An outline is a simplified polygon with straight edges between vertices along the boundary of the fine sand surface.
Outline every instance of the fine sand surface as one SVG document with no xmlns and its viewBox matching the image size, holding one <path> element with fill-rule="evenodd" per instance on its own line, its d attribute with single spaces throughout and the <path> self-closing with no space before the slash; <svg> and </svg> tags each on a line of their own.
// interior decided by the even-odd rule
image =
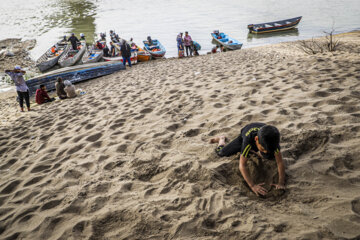
<svg viewBox="0 0 360 240">
<path fill-rule="evenodd" d="M 138 65 L 128 70 L 77 85 L 88 93 L 84 96 L 34 107 L 34 112 L 19 113 L 13 97 L 1 99 L 0 154 L 0 239 L 240 239 L 360 239 L 360 104 L 360 32 L 340 35 L 344 44 L 339 51 L 308 56 L 297 49 L 294 42 L 191 58 L 162 60 Z M 287 167 L 287 190 L 283 192 L 269 188 L 277 178 L 276 162 L 257 159 L 253 154 L 248 162 L 249 171 L 258 183 L 265 182 L 269 192 L 265 198 L 257 198 L 244 183 L 238 168 L 239 155 L 227 158 L 218 158 L 214 152 L 214 146 L 208 143 L 209 138 L 223 133 L 231 139 L 238 135 L 242 126 L 255 121 L 276 125 L 281 133 L 281 148 Z"/>
</svg>

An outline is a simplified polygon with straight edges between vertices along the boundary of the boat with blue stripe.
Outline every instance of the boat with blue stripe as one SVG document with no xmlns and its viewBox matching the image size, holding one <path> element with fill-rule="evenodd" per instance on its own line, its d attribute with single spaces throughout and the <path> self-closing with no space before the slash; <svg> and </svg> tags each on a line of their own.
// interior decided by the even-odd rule
<svg viewBox="0 0 360 240">
<path fill-rule="evenodd" d="M 164 46 L 156 39 L 153 39 L 152 42 L 152 44 L 149 43 L 149 41 L 143 41 L 144 45 L 144 49 L 155 59 L 162 58 L 165 56 L 166 50 Z"/>
<path fill-rule="evenodd" d="M 250 33 L 256 33 L 254 34 L 263 33 L 268 33 L 272 32 L 289 30 L 295 28 L 300 22 L 303 16 L 299 16 L 299 17 L 283 20 L 271 22 L 256 24 L 249 24 L 248 27 Z"/>
<path fill-rule="evenodd" d="M 122 62 L 102 62 L 100 63 L 92 63 L 63 68 L 49 72 L 45 74 L 40 75 L 29 80 L 26 83 L 29 89 L 30 95 L 34 94 L 41 84 L 45 85 L 48 91 L 55 90 L 55 83 L 60 76 L 64 81 L 68 80 L 73 83 L 75 83 L 107 75 L 108 75 L 121 70 L 125 70 L 125 67 Z"/>
<path fill-rule="evenodd" d="M 213 38 L 213 40 L 217 46 L 222 46 L 226 49 L 231 50 L 240 50 L 243 44 L 239 41 L 233 38 L 222 32 L 220 32 L 217 30 L 215 30 L 211 35 Z"/>
</svg>

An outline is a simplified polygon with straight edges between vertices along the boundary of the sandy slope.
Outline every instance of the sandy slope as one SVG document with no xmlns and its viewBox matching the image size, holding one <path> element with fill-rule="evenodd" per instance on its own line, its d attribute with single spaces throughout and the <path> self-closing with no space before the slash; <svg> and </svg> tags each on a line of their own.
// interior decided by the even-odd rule
<svg viewBox="0 0 360 240">
<path fill-rule="evenodd" d="M 359 144 L 360 116 L 360 33 L 342 35 L 344 44 L 341 51 L 313 56 L 304 55 L 291 43 L 186 59 L 158 61 L 136 66 L 129 70 L 81 84 L 88 94 L 77 98 L 36 107 L 33 113 L 16 114 L 13 99 L 4 99 L 0 105 L 2 114 L 7 120 L 0 129 L 0 238 L 5 239 L 314 239 L 360 239 L 360 151 Z M 225 134 L 231 138 L 236 137 L 242 126 L 254 120 L 276 125 L 282 134 L 281 147 L 287 165 L 288 187 L 285 193 L 271 189 L 266 198 L 256 198 L 243 182 L 238 169 L 238 157 L 218 158 L 208 140 L 212 135 Z M 253 156 L 248 164 L 250 172 L 258 182 L 265 181 L 268 186 L 276 177 L 276 166 L 274 162 L 262 161 Z"/>
</svg>

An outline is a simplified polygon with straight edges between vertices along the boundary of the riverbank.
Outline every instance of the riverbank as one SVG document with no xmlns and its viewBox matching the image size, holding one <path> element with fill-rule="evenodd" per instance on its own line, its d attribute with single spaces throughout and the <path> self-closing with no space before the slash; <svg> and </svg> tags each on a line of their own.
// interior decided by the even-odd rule
<svg viewBox="0 0 360 240">
<path fill-rule="evenodd" d="M 9 69 L 13 69 L 15 65 L 18 65 L 28 69 L 35 69 L 35 62 L 29 54 L 29 51 L 34 48 L 36 44 L 36 40 L 27 40 L 23 41 L 17 38 L 8 39 L 0 40 L 0 72 L 4 72 L 4 70 Z"/>
<path fill-rule="evenodd" d="M 0 103 L 2 113 L 7 122 L 0 126 L 1 156 L 0 171 L 0 233 L 2 238 L 51 239 L 255 239 L 359 239 L 360 215 L 360 198 L 358 191 L 360 184 L 359 138 L 360 60 L 360 32 L 341 35 L 342 45 L 337 52 L 306 55 L 293 42 L 191 58 L 162 60 L 135 66 L 128 70 L 76 85 L 88 93 L 84 96 L 34 107 L 34 112 L 19 113 L 13 98 L 5 98 Z M 255 121 L 265 122 L 277 126 L 281 133 L 281 148 L 287 167 L 287 189 L 285 193 L 271 188 L 269 183 L 276 182 L 276 164 L 251 157 L 248 166 L 252 176 L 258 182 L 265 181 L 269 192 L 266 198 L 256 198 L 243 181 L 238 169 L 238 156 L 220 159 L 214 152 L 214 146 L 208 143 L 209 138 L 223 133 L 231 139 L 237 136 L 242 126 Z"/>
</svg>

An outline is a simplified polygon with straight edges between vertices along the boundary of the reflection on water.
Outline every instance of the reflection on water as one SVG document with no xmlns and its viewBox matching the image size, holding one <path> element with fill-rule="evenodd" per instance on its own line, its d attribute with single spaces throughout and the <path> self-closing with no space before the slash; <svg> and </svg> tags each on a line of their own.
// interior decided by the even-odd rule
<svg viewBox="0 0 360 240">
<path fill-rule="evenodd" d="M 295 36 L 299 36 L 299 30 L 296 28 L 292 29 L 283 31 L 266 33 L 255 34 L 253 33 L 248 33 L 247 38 L 247 42 L 251 42 L 253 38 L 258 39 L 266 38 L 279 37 L 286 37 Z"/>
<path fill-rule="evenodd" d="M 57 6 L 58 11 L 53 12 L 53 14 L 47 16 L 43 19 L 50 23 L 54 23 L 52 27 L 59 27 L 59 25 L 68 29 L 68 33 L 74 32 L 79 38 L 80 33 L 84 33 L 86 37 L 86 41 L 91 44 L 94 40 L 94 36 L 96 28 L 95 23 L 96 9 L 96 5 L 92 1 L 86 0 L 59 0 L 55 2 Z"/>
</svg>

